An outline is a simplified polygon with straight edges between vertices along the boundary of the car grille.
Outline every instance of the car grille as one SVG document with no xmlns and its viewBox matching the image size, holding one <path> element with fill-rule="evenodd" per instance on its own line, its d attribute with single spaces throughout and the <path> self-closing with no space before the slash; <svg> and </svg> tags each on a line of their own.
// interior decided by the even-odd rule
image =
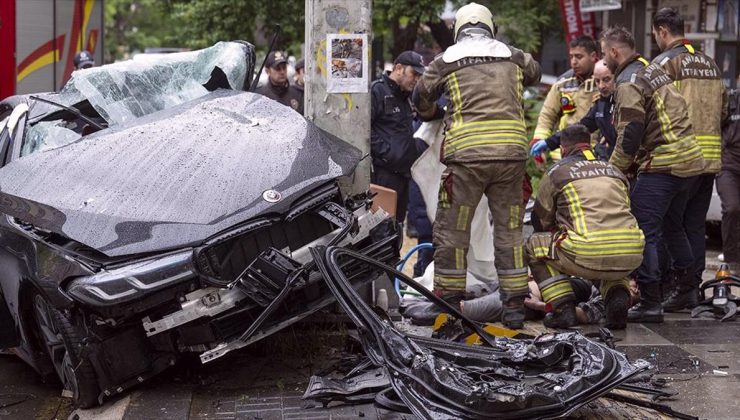
<svg viewBox="0 0 740 420">
<path fill-rule="evenodd" d="M 258 228 L 206 247 L 196 250 L 196 258 L 197 266 L 201 274 L 213 281 L 225 284 L 234 281 L 253 260 L 261 253 L 271 247 L 280 250 L 290 249 L 295 250 L 331 232 L 336 228 L 324 218 L 312 212 L 307 212 L 288 222 L 282 220 L 271 223 L 264 223 Z"/>
</svg>

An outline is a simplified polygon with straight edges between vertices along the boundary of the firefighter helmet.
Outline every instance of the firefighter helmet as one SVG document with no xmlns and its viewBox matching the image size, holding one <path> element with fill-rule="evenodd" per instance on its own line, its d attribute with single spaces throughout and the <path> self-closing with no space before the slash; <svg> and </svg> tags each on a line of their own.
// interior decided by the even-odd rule
<svg viewBox="0 0 740 420">
<path fill-rule="evenodd" d="M 461 29 L 464 25 L 469 24 L 475 25 L 480 23 L 486 26 L 493 37 L 496 33 L 496 28 L 493 22 L 491 11 L 485 6 L 475 3 L 470 3 L 458 9 L 455 15 L 454 36 L 456 42 Z"/>
</svg>

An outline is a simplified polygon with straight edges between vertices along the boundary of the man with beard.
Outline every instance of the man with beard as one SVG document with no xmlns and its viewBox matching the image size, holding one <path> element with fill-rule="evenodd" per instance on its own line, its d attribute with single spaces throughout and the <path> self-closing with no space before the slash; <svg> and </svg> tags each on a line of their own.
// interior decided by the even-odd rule
<svg viewBox="0 0 740 420">
<path fill-rule="evenodd" d="M 652 25 L 654 38 L 662 52 L 652 62 L 660 65 L 671 78 L 688 105 L 689 117 L 704 158 L 705 164 L 703 171 L 697 178 L 687 194 L 683 212 L 677 212 L 665 221 L 664 232 L 683 229 L 690 243 L 693 261 L 686 255 L 677 255 L 672 268 L 675 288 L 663 303 L 663 310 L 671 312 L 694 307 L 698 304 L 699 287 L 705 267 L 705 233 L 706 215 L 710 205 L 716 175 L 721 168 L 721 125 L 727 110 L 727 93 L 721 78 L 721 72 L 716 63 L 704 53 L 695 49 L 684 37 L 684 20 L 674 9 L 663 8 L 654 15 Z M 673 250 L 673 243 L 665 242 L 671 256 L 682 249 Z"/>
<path fill-rule="evenodd" d="M 691 255 L 690 246 L 684 232 L 663 232 L 663 220 L 679 211 L 696 176 L 703 171 L 704 160 L 689 119 L 686 102 L 677 90 L 670 76 L 657 64 L 650 64 L 635 51 L 635 43 L 633 35 L 623 27 L 611 27 L 602 34 L 601 43 L 604 59 L 617 78 L 615 110 L 615 124 L 617 132 L 617 143 L 609 162 L 630 177 L 637 172 L 631 196 L 632 211 L 645 237 L 645 245 L 642 263 L 636 272 L 640 295 L 640 302 L 629 310 L 628 317 L 629 322 L 663 322 L 663 314 L 660 293 L 660 268 L 658 256 L 658 246 L 661 238 L 686 255 Z"/>
<path fill-rule="evenodd" d="M 546 139 L 555 131 L 559 131 L 571 125 L 579 122 L 587 113 L 598 96 L 592 78 L 595 63 L 599 60 L 598 44 L 591 37 L 582 36 L 572 40 L 569 46 L 569 57 L 571 70 L 562 75 L 559 81 L 551 87 L 541 109 L 531 146 L 542 150 Z M 556 151 L 554 158 L 559 157 Z"/>
</svg>

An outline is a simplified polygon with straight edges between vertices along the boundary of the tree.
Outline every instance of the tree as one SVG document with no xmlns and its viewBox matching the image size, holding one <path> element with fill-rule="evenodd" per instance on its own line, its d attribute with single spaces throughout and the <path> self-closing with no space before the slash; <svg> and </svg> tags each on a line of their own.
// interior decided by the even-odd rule
<svg viewBox="0 0 740 420">
<path fill-rule="evenodd" d="M 303 0 L 278 1 L 250 0 L 106 0 L 106 32 L 107 60 L 121 58 L 134 51 L 150 47 L 175 47 L 204 48 L 219 41 L 240 39 L 252 42 L 258 49 L 265 50 L 275 24 L 280 24 L 283 30 L 277 47 L 299 56 L 304 39 L 304 25 L 305 5 Z M 416 48 L 420 34 L 428 34 L 442 50 L 453 43 L 452 32 L 440 16 L 447 4 L 447 0 L 373 0 L 373 30 L 376 38 L 385 38 L 391 58 L 403 51 Z M 500 28 L 500 37 L 515 46 L 538 56 L 538 51 L 545 37 L 561 34 L 558 0 L 477 0 L 494 12 L 494 19 Z M 450 0 L 455 8 L 465 4 L 467 0 Z"/>
<path fill-rule="evenodd" d="M 441 20 L 440 16 L 446 5 L 446 0 L 374 0 L 373 26 L 375 37 L 382 36 L 393 41 L 389 50 L 392 57 L 396 56 L 405 50 L 414 49 L 420 29 L 423 25 L 428 28 L 434 40 L 441 49 L 445 49 L 454 42 L 452 32 L 445 22 Z M 555 35 L 562 36 L 560 25 L 558 0 L 521 0 L 514 2 L 507 0 L 478 0 L 480 4 L 485 5 L 493 12 L 495 21 L 500 29 L 499 37 L 524 50 L 539 55 L 539 50 L 545 37 Z M 457 8 L 469 2 L 464 0 L 453 0 L 452 5 Z"/>
<path fill-rule="evenodd" d="M 304 38 L 304 1 L 285 1 L 279 2 L 232 0 L 172 0 L 174 18 L 177 25 L 177 37 L 189 48 L 203 48 L 225 40 L 246 40 L 252 42 L 259 49 L 266 49 L 269 38 L 274 31 L 274 25 L 279 24 L 282 29 L 277 48 L 299 55 Z"/>
<path fill-rule="evenodd" d="M 204 48 L 225 40 L 246 40 L 253 43 L 260 49 L 266 49 L 269 37 L 274 31 L 273 24 L 281 24 L 282 30 L 278 47 L 299 55 L 304 36 L 304 1 L 288 1 L 278 2 L 234 0 L 107 0 L 105 4 L 106 10 L 106 61 L 125 58 L 132 52 L 141 51 L 148 47 L 182 47 L 194 49 Z"/>
<path fill-rule="evenodd" d="M 161 0 L 106 0 L 105 5 L 105 61 L 109 62 L 123 58 L 127 58 L 130 53 L 143 50 L 148 47 L 161 47 L 167 38 L 171 34 L 172 22 L 169 3 Z"/>
<path fill-rule="evenodd" d="M 440 23 L 444 26 L 442 33 L 447 32 L 445 24 L 439 18 L 445 7 L 446 0 L 407 0 L 403 1 L 393 0 L 373 0 L 373 28 L 374 36 L 393 40 L 390 49 L 391 56 L 395 57 L 405 50 L 414 50 L 421 25 L 428 22 L 438 28 Z M 449 45 L 441 45 L 443 49 Z"/>
</svg>

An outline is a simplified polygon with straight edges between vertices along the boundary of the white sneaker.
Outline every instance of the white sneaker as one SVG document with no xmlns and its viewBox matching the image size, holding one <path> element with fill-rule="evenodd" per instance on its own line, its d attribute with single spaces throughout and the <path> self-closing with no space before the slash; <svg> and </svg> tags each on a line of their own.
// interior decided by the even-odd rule
<svg viewBox="0 0 740 420">
<path fill-rule="evenodd" d="M 722 253 L 720 253 L 717 258 L 721 262 L 725 262 L 724 254 Z"/>
</svg>

